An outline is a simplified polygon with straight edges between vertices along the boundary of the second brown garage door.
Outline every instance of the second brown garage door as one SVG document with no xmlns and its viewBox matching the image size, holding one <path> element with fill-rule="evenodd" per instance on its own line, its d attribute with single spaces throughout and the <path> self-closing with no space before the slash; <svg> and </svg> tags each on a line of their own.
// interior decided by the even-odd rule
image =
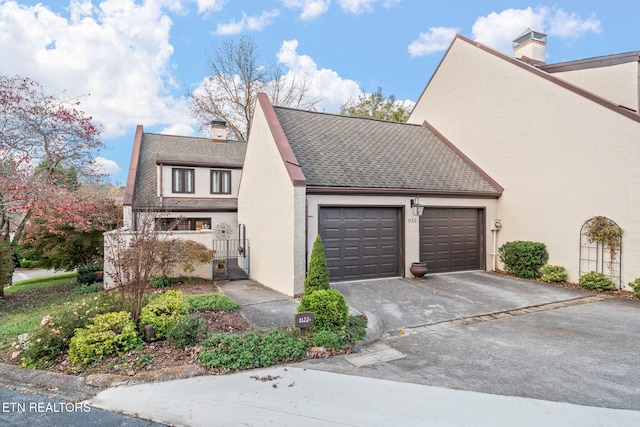
<svg viewBox="0 0 640 427">
<path fill-rule="evenodd" d="M 385 207 L 322 207 L 319 212 L 319 232 L 324 244 L 331 281 L 342 281 L 384 277 L 392 277 L 400 275 L 400 209 Z"/>
<path fill-rule="evenodd" d="M 474 208 L 426 208 L 420 220 L 420 260 L 426 263 L 429 273 L 435 273 L 484 269 L 483 254 L 482 225 L 483 210 Z"/>
</svg>

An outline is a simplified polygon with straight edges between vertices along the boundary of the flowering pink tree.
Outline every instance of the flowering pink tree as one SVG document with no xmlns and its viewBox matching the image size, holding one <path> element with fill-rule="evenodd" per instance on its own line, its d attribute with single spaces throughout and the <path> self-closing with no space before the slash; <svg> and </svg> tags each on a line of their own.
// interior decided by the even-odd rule
<svg viewBox="0 0 640 427">
<path fill-rule="evenodd" d="M 77 196 L 78 180 L 66 179 L 69 171 L 80 179 L 96 174 L 94 160 L 102 144 L 98 138 L 99 129 L 79 107 L 79 101 L 45 93 L 41 85 L 30 78 L 17 76 L 0 75 L 0 239 L 15 244 L 22 238 L 25 228 L 31 219 L 38 217 L 40 223 L 54 223 L 65 222 L 81 224 L 86 219 L 77 212 L 84 202 Z M 0 298 L 3 293 L 0 284 Z"/>
</svg>

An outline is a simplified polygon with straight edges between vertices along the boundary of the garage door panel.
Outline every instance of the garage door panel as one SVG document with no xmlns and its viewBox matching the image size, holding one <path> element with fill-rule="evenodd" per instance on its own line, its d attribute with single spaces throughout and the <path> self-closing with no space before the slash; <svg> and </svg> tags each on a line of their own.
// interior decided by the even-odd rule
<svg viewBox="0 0 640 427">
<path fill-rule="evenodd" d="M 474 208 L 426 208 L 420 220 L 420 258 L 432 272 L 443 272 L 479 269 L 483 268 L 482 245 L 481 225 L 482 211 Z"/>
<path fill-rule="evenodd" d="M 396 208 L 350 207 L 329 207 L 320 209 L 319 231 L 326 249 L 331 281 L 353 280 L 365 278 L 398 276 L 400 269 L 400 210 Z"/>
</svg>

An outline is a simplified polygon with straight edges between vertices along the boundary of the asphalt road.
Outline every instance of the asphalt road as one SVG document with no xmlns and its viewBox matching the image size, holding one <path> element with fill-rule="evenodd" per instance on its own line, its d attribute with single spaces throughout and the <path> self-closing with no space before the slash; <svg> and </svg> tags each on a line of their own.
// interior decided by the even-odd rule
<svg viewBox="0 0 640 427">
<path fill-rule="evenodd" d="M 75 403 L 31 393 L 12 390 L 0 387 L 0 425 L 4 426 L 27 427 L 37 426 L 58 427 L 81 427 L 90 426 L 113 427 L 160 427 L 165 425 L 117 414 L 95 408 L 82 403 Z"/>
</svg>

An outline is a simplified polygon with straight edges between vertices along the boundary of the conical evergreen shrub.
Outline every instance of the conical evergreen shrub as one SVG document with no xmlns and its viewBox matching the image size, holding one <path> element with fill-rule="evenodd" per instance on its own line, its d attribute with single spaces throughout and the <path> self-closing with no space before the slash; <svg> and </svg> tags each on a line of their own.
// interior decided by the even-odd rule
<svg viewBox="0 0 640 427">
<path fill-rule="evenodd" d="M 313 245 L 309 266 L 304 284 L 304 292 L 306 296 L 311 295 L 314 291 L 322 289 L 326 290 L 330 289 L 329 280 L 329 273 L 323 244 L 320 236 L 318 235 Z"/>
</svg>

